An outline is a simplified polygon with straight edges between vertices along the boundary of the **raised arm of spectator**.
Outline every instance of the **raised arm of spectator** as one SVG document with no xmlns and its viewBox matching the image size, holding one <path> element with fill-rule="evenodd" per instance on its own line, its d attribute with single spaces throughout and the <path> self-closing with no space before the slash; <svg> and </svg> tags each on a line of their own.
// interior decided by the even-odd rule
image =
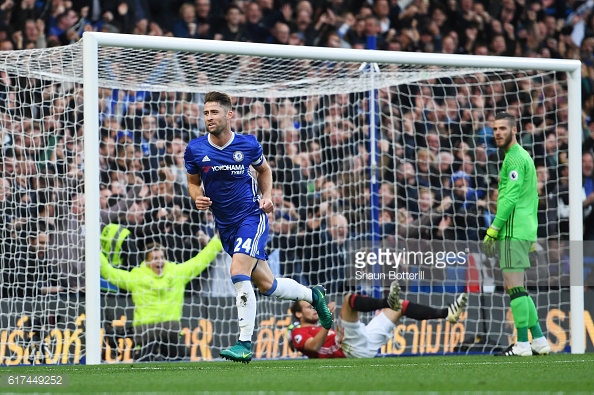
<svg viewBox="0 0 594 395">
<path fill-rule="evenodd" d="M 102 253 L 100 253 L 100 272 L 101 276 L 114 285 L 118 288 L 133 292 L 138 284 L 137 277 L 133 271 L 129 271 L 118 269 L 112 266 L 109 262 L 106 256 Z"/>
<path fill-rule="evenodd" d="M 215 259 L 222 249 L 222 245 L 218 236 L 214 236 L 201 252 L 199 253 L 193 258 L 181 264 L 175 266 L 177 276 L 184 278 L 187 283 L 207 268 Z"/>
</svg>

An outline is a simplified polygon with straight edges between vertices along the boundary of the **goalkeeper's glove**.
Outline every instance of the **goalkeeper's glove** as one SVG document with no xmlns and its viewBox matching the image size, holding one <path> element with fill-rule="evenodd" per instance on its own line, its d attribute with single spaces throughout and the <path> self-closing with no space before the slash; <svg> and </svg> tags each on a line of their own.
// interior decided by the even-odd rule
<svg viewBox="0 0 594 395">
<path fill-rule="evenodd" d="M 537 264 L 538 260 L 538 253 L 536 244 L 534 241 L 531 246 L 529 252 L 529 257 L 530 265 L 533 266 Z"/>
<path fill-rule="evenodd" d="M 483 244 L 483 250 L 486 256 L 489 258 L 495 257 L 496 250 L 496 246 L 497 238 L 499 230 L 492 227 L 489 227 L 486 233 Z"/>
</svg>

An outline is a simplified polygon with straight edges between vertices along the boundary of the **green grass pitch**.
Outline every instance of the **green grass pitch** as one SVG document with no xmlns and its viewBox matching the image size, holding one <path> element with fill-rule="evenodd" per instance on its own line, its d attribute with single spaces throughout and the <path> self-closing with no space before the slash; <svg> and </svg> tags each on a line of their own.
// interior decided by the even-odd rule
<svg viewBox="0 0 594 395">
<path fill-rule="evenodd" d="M 228 393 L 246 394 L 321 393 L 345 394 L 366 393 L 507 393 L 520 391 L 526 393 L 594 393 L 594 354 L 576 355 L 558 354 L 548 356 L 521 358 L 499 358 L 492 356 L 403 357 L 364 359 L 306 360 L 256 360 L 247 365 L 230 362 L 163 363 L 128 364 L 91 366 L 0 367 L 0 393 L 12 392 L 17 393 L 35 392 L 52 393 L 169 393 L 219 394 Z M 68 375 L 68 385 L 63 387 L 7 386 L 7 375 L 21 375 Z"/>
</svg>

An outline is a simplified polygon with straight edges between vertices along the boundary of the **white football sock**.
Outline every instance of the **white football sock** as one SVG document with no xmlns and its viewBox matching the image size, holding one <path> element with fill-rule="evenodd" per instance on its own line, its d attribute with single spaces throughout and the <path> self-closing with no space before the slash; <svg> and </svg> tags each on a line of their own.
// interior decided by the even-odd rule
<svg viewBox="0 0 594 395">
<path fill-rule="evenodd" d="M 273 287 L 267 292 L 263 294 L 267 296 L 273 296 L 279 299 L 290 300 L 303 300 L 312 303 L 312 293 L 311 289 L 300 284 L 294 280 L 289 278 L 277 278 L 274 280 Z"/>
<path fill-rule="evenodd" d="M 254 332 L 256 313 L 256 299 L 254 290 L 251 281 L 240 281 L 233 283 L 237 292 L 236 303 L 238 314 L 240 332 L 239 341 L 251 341 Z"/>
</svg>

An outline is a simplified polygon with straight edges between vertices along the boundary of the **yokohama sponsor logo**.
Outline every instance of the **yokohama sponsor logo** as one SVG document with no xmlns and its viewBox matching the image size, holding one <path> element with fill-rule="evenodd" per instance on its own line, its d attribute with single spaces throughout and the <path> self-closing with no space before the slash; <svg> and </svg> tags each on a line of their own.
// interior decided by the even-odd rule
<svg viewBox="0 0 594 395">
<path fill-rule="evenodd" d="M 225 165 L 213 166 L 210 168 L 214 171 L 243 171 L 245 168 L 243 164 L 239 165 Z"/>
</svg>

